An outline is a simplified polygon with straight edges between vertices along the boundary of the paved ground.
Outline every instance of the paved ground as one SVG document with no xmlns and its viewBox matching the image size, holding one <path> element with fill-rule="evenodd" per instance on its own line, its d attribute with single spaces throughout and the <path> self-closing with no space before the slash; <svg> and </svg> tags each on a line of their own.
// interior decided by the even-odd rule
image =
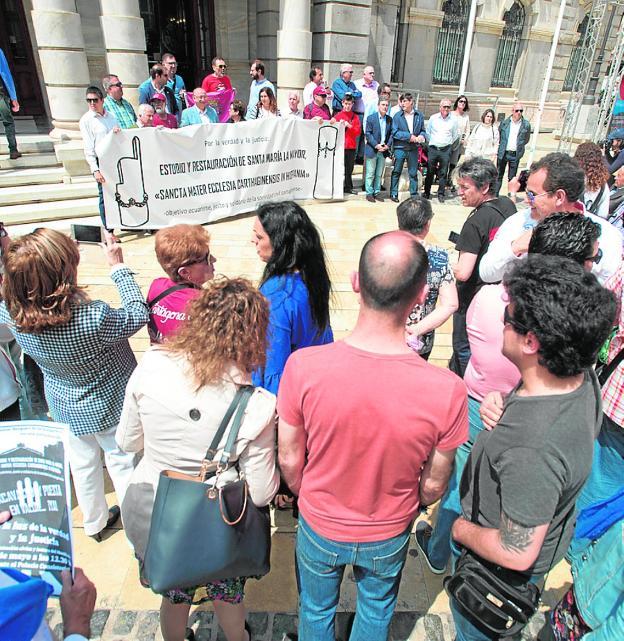
<svg viewBox="0 0 624 641">
<path fill-rule="evenodd" d="M 75 556 L 77 565 L 82 566 L 98 588 L 97 608 L 93 622 L 93 639 L 146 641 L 161 638 L 158 626 L 159 597 L 139 586 L 137 567 L 122 530 L 114 530 L 100 545 L 83 534 L 80 509 L 73 509 Z M 331 320 L 336 338 L 342 338 L 354 324 L 357 316 L 357 301 L 349 283 L 349 274 L 356 267 L 362 244 L 373 235 L 396 227 L 395 205 L 389 200 L 382 204 L 367 203 L 362 197 L 351 197 L 345 202 L 306 205 L 306 209 L 322 232 L 330 265 L 334 291 Z M 248 582 L 246 601 L 255 640 L 279 639 L 296 630 L 297 597 L 293 569 L 294 522 L 280 512 L 273 537 L 272 572 L 262 580 Z M 392 640 L 450 641 L 454 634 L 441 578 L 431 574 L 419 558 L 412 544 L 402 582 L 397 610 L 392 626 Z M 249 240 L 254 216 L 244 215 L 208 226 L 212 235 L 211 250 L 217 258 L 217 272 L 230 276 L 242 274 L 257 281 L 263 268 Z M 154 237 L 129 233 L 121 235 L 126 263 L 136 270 L 140 284 L 145 292 L 153 278 L 162 274 L 154 255 Z M 80 276 L 90 295 L 117 303 L 118 298 L 99 248 L 92 246 L 81 246 Z M 433 200 L 435 214 L 429 241 L 451 249 L 447 239 L 450 231 L 459 231 L 468 211 L 456 201 L 448 201 L 442 205 Z M 343 639 L 356 602 L 355 583 L 348 571 L 343 583 L 336 637 Z M 544 598 L 546 605 L 553 605 L 571 583 L 567 565 L 563 562 L 551 573 Z M 193 625 L 202 641 L 221 639 L 209 606 L 196 609 Z M 450 355 L 450 322 L 437 331 L 431 362 L 444 367 Z M 144 329 L 131 342 L 138 356 L 148 347 L 147 333 Z M 50 601 L 49 617 L 53 629 L 61 623 L 56 601 Z M 533 638 L 540 622 L 540 614 L 526 632 L 525 639 Z M 544 138 L 540 155 L 554 146 L 552 141 Z M 69 229 L 69 220 L 49 224 L 60 229 Z M 34 224 L 10 229 L 15 234 L 30 230 Z M 116 501 L 109 482 L 109 505 Z"/>
</svg>

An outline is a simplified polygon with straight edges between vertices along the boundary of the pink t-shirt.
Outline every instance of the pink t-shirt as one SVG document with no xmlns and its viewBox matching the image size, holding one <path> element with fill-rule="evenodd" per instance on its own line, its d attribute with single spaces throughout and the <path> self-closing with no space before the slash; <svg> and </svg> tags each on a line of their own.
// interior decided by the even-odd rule
<svg viewBox="0 0 624 641">
<path fill-rule="evenodd" d="M 504 310 L 508 302 L 503 284 L 484 285 L 475 296 L 467 311 L 467 332 L 472 353 L 463 378 L 469 395 L 480 402 L 488 392 L 497 391 L 507 394 L 515 387 L 520 379 L 520 373 L 516 366 L 502 354 L 504 324 L 503 319 Z"/>
<path fill-rule="evenodd" d="M 180 324 L 188 318 L 185 312 L 188 302 L 199 295 L 200 289 L 193 287 L 179 289 L 164 297 L 153 306 L 150 312 L 150 319 L 156 326 L 156 332 L 148 325 L 151 343 L 161 342 L 175 332 Z M 147 298 L 148 303 L 165 290 L 179 284 L 165 277 L 154 280 L 150 287 Z"/>
<path fill-rule="evenodd" d="M 405 530 L 419 509 L 419 485 L 422 467 L 433 449 L 452 450 L 467 440 L 468 432 L 466 389 L 462 381 L 451 372 L 431 365 L 416 354 L 387 355 L 366 352 L 339 341 L 331 344 L 297 350 L 288 359 L 281 381 L 278 396 L 278 414 L 286 423 L 305 430 L 307 455 L 299 498 L 299 510 L 314 531 L 331 540 L 368 542 L 382 540 L 396 536 Z"/>
</svg>

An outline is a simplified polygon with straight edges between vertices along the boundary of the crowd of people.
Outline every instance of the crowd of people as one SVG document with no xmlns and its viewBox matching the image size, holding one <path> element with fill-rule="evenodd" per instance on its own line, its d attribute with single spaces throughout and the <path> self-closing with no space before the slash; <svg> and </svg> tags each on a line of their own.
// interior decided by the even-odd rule
<svg viewBox="0 0 624 641">
<path fill-rule="evenodd" d="M 213 72 L 189 94 L 176 70 L 175 57 L 168 53 L 140 87 L 141 104 L 137 117 L 116 74 L 87 89 L 88 111 L 80 121 L 87 159 L 98 184 L 104 183 L 94 148 L 100 138 L 116 128 L 189 125 L 285 116 L 345 123 L 345 190 L 352 191 L 351 172 L 360 155 L 365 159 L 367 200 L 379 201 L 386 157 L 393 156 L 390 198 L 398 203 L 400 173 L 407 162 L 410 197 L 397 207 L 397 230 L 379 234 L 365 242 L 350 284 L 359 301 L 358 321 L 343 340 L 334 341 L 330 318 L 332 286 L 320 231 L 297 202 L 267 202 L 257 208 L 249 236 L 264 269 L 258 286 L 240 277 L 216 277 L 210 234 L 202 225 L 174 224 L 155 233 L 155 253 L 163 272 L 143 295 L 114 235 L 105 231 L 104 252 L 122 307 L 91 299 L 78 282 L 79 250 L 65 234 L 44 227 L 11 240 L 0 224 L 3 269 L 0 342 L 8 367 L 0 368 L 1 420 L 20 418 L 19 350 L 41 371 L 50 417 L 70 427 L 67 453 L 86 534 L 99 543 L 119 517 L 143 573 L 159 475 L 164 471 L 196 477 L 225 413 L 241 387 L 254 386 L 221 486 L 244 477 L 251 501 L 258 507 L 293 505 L 298 513 L 295 568 L 299 598 L 299 640 L 332 641 L 344 568 L 353 566 L 358 596 L 350 640 L 387 639 L 412 532 L 421 558 L 432 573 L 454 575 L 468 555 L 509 584 L 543 586 L 549 570 L 566 556 L 572 565 L 573 585 L 550 615 L 542 639 L 597 641 L 624 637 L 623 489 L 624 453 L 624 265 L 622 255 L 624 167 L 615 174 L 598 145 L 581 144 L 574 155 L 548 153 L 517 176 L 531 130 L 520 102 L 499 126 L 490 108 L 471 131 L 467 96 L 441 100 L 439 111 L 426 121 L 408 92 L 391 108 L 391 87 L 379 85 L 371 66 L 354 82 L 352 66 L 346 63 L 330 89 L 316 66 L 302 95 L 289 93 L 289 114 L 279 114 L 275 90 L 260 59 L 252 62 L 249 106 L 237 99 L 222 58 L 213 60 Z M 160 624 L 164 641 L 194 638 L 187 622 L 191 605 L 210 600 L 227 641 L 248 641 L 253 635 L 245 619 L 244 590 L 248 575 L 171 588 L 162 594 Z M 445 248 L 427 242 L 433 216 L 430 191 L 437 176 L 439 201 L 456 190 L 469 216 L 452 240 L 459 255 L 454 264 Z M 66 576 L 64 619 L 75 640 L 89 637 L 88 613 L 95 605 L 95 587 L 78 571 L 73 586 Z M 498 639 L 455 592 L 449 599 L 458 641 Z M 453 351 L 448 370 L 427 363 L 435 343 L 435 330 L 453 318 Z M 138 364 L 127 340 L 147 325 L 151 346 Z M 120 505 L 107 506 L 101 460 L 103 454 Z M 427 168 L 422 194 L 417 184 L 424 152 Z M 438 502 L 435 519 L 418 517 Z M 507 171 L 509 196 L 498 194 Z M 226 101 L 213 100 L 213 93 L 226 92 Z"/>
</svg>

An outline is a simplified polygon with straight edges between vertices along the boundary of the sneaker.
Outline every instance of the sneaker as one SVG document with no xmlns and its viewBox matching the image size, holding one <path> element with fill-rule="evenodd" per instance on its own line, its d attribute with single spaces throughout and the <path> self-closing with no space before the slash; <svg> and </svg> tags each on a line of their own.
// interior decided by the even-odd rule
<svg viewBox="0 0 624 641">
<path fill-rule="evenodd" d="M 419 521 L 416 526 L 415 539 L 416 545 L 422 558 L 425 562 L 431 572 L 437 575 L 445 574 L 447 568 L 438 568 L 432 565 L 428 557 L 427 551 L 428 549 L 428 544 L 432 534 L 432 529 L 430 525 L 424 521 Z"/>
</svg>

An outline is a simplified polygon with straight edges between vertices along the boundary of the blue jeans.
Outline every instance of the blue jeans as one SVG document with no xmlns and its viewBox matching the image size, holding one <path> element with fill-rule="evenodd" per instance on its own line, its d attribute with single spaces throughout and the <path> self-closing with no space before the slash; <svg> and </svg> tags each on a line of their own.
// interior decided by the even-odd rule
<svg viewBox="0 0 624 641">
<path fill-rule="evenodd" d="M 402 534 L 383 541 L 364 543 L 348 543 L 329 540 L 314 532 L 300 514 L 296 545 L 296 553 L 299 589 L 299 641 L 335 641 L 335 614 L 339 599 L 339 590 L 345 567 L 352 564 L 357 587 L 357 608 L 349 641 L 385 641 L 396 604 L 400 580 L 407 552 L 411 529 L 411 524 Z"/>
<path fill-rule="evenodd" d="M 443 568 L 447 565 L 451 552 L 451 530 L 454 522 L 462 513 L 460 502 L 460 483 L 463 471 L 467 460 L 476 439 L 484 427 L 479 414 L 480 401 L 468 396 L 469 440 L 457 449 L 455 457 L 454 469 L 447 488 L 438 508 L 436 523 L 429 541 L 427 551 L 430 562 L 434 567 Z"/>
<path fill-rule="evenodd" d="M 406 159 L 408 164 L 409 184 L 410 196 L 418 196 L 418 153 L 417 148 L 411 149 L 399 148 L 395 148 L 394 151 L 395 162 L 391 177 L 391 197 L 398 197 L 398 189 L 399 181 Z"/>
<path fill-rule="evenodd" d="M 467 308 L 463 311 L 458 311 L 453 314 L 452 343 L 453 351 L 449 364 L 449 369 L 459 376 L 463 378 L 467 365 L 471 355 L 469 342 L 467 334 L 466 316 L 467 312 Z"/>
<path fill-rule="evenodd" d="M 366 194 L 369 196 L 373 196 L 379 193 L 381 188 L 381 176 L 382 176 L 385 164 L 385 158 L 382 152 L 377 152 L 374 157 L 366 157 L 365 162 L 365 182 Z"/>
<path fill-rule="evenodd" d="M 593 462 L 590 474 L 576 502 L 577 513 L 595 502 L 604 500 L 614 495 L 621 487 L 624 470 L 624 429 L 604 414 L 603 421 L 599 435 L 594 444 Z M 569 558 L 575 557 L 582 553 L 591 542 L 587 539 L 579 539 L 573 538 L 568 553 Z"/>
<path fill-rule="evenodd" d="M 99 212 L 103 228 L 107 228 L 105 216 L 104 200 L 102 184 L 98 182 L 97 183 L 99 198 L 98 207 L 99 205 Z"/>
</svg>

